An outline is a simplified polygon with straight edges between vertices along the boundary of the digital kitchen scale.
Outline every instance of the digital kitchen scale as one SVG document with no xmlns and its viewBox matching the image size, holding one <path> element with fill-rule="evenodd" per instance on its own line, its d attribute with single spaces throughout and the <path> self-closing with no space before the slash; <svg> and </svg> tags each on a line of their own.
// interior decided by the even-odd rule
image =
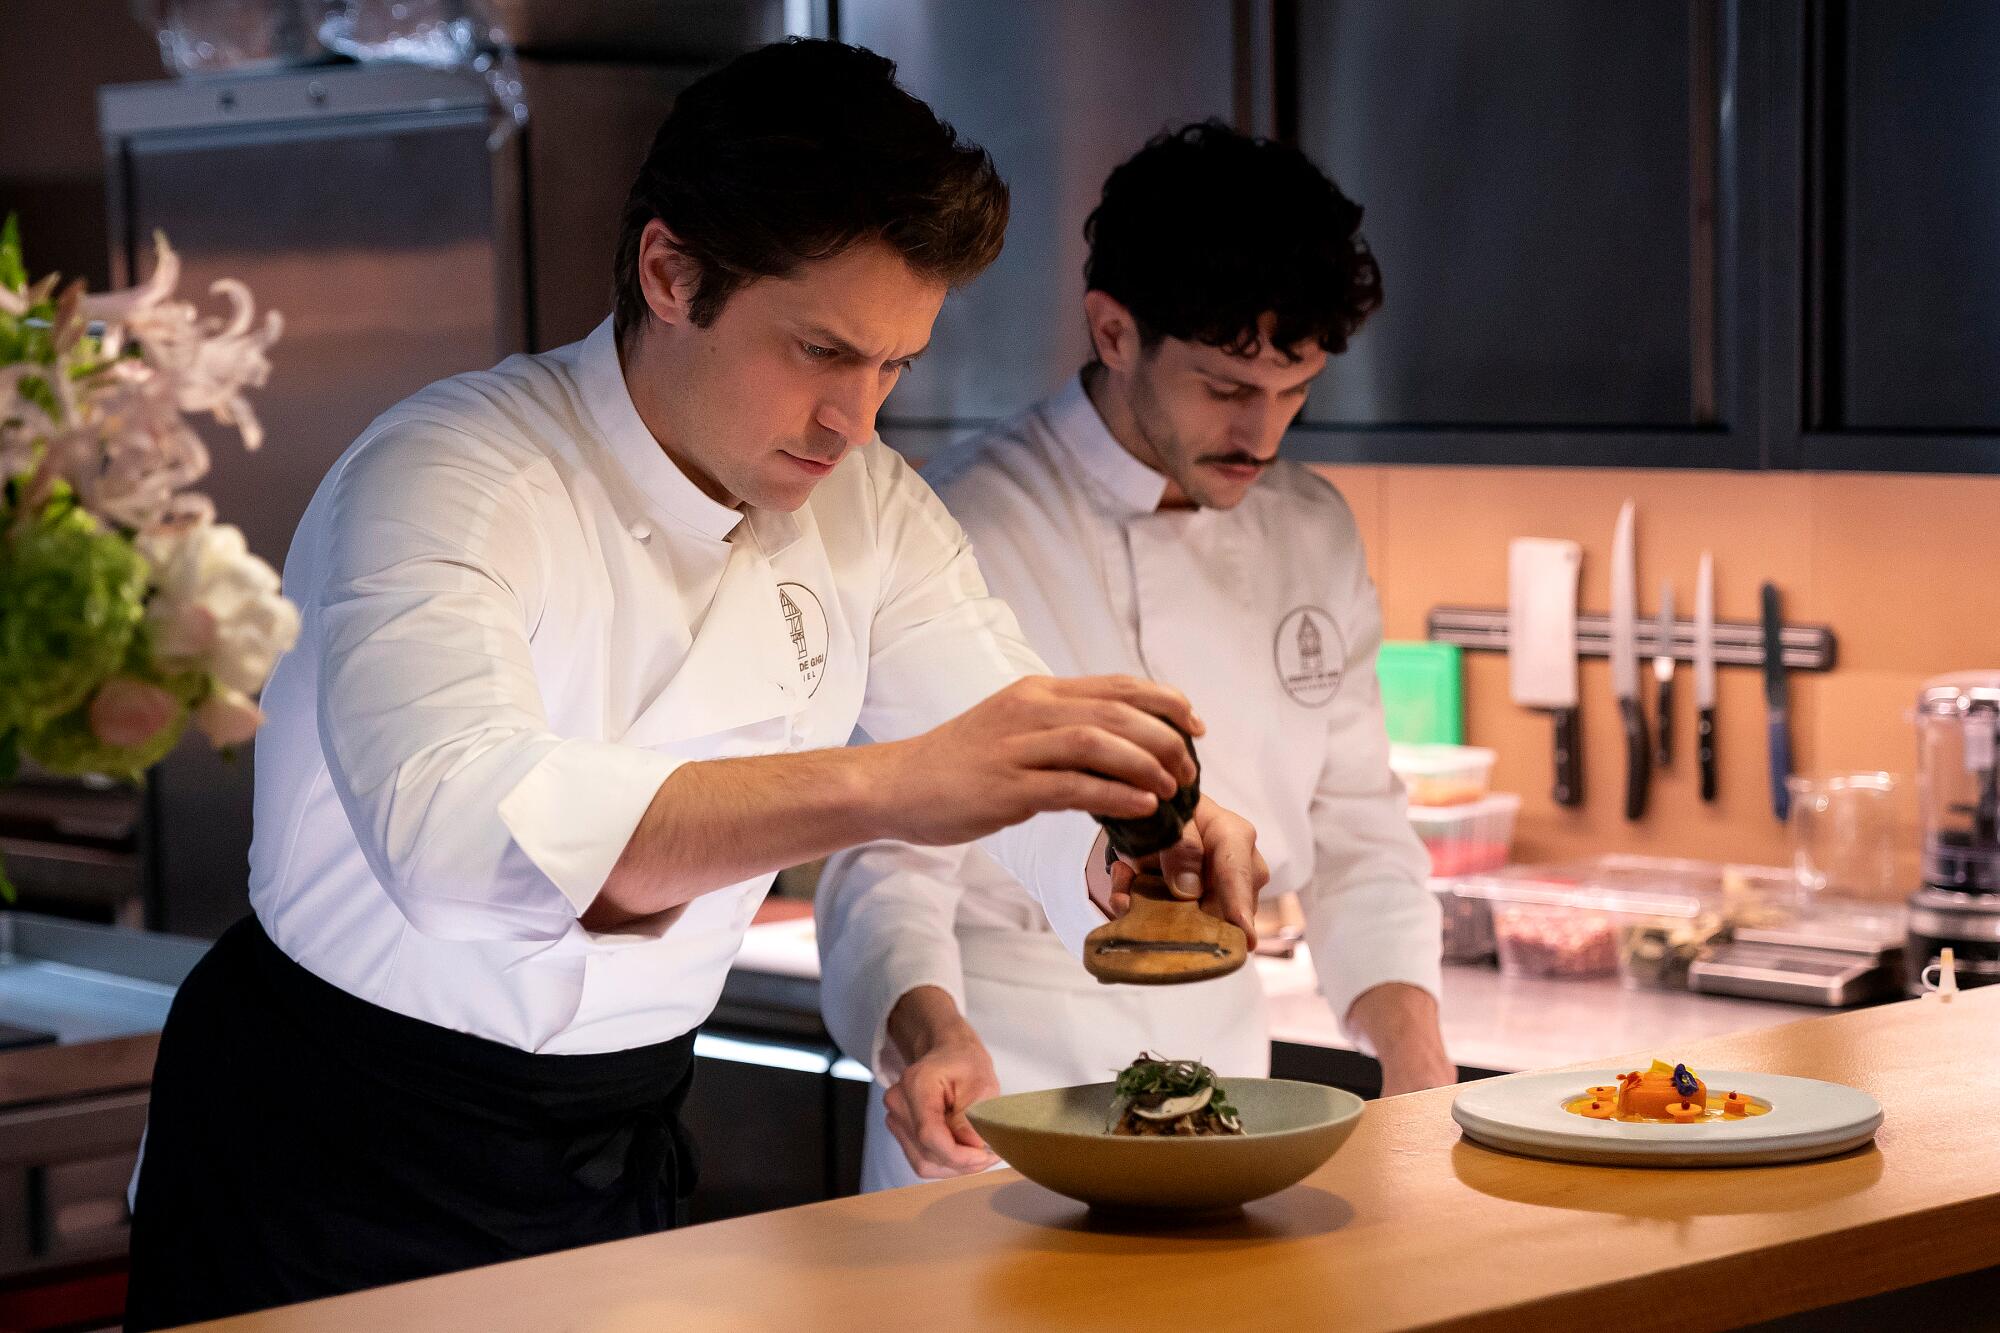
<svg viewBox="0 0 2000 1333">
<path fill-rule="evenodd" d="M 1688 986 L 1698 992 L 1842 1008 L 1891 995 L 1898 989 L 1893 960 L 1881 954 L 1799 947 L 1795 945 L 1740 940 L 1713 948 L 1689 965 Z"/>
</svg>

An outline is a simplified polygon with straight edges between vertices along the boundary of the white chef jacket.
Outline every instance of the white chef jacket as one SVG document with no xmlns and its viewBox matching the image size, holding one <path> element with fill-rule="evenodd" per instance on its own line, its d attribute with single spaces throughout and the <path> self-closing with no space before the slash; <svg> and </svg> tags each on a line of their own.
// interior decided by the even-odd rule
<svg viewBox="0 0 2000 1333">
<path fill-rule="evenodd" d="M 925 474 L 972 539 L 991 587 L 1013 607 L 1030 641 L 1059 674 L 1137 673 L 1183 689 L 1209 729 L 1199 743 L 1203 791 L 1251 821 L 1272 874 L 1267 893 L 1298 892 L 1322 991 L 1337 1017 L 1366 989 L 1391 981 L 1440 990 L 1440 912 L 1426 885 L 1427 856 L 1407 821 L 1405 794 L 1390 770 L 1376 671 L 1381 613 L 1351 512 L 1332 486 L 1297 463 L 1277 462 L 1234 510 L 1159 510 L 1166 480 L 1128 453 L 1109 432 L 1077 379 L 1044 403 L 939 459 Z M 1004 868 L 977 848 L 923 849 L 887 841 L 846 852 L 830 861 L 815 900 L 827 1025 L 844 1050 L 892 1083 L 901 1064 L 886 1037 L 887 1013 L 909 989 L 930 984 L 951 993 L 994 1051 L 1005 1091 L 1014 1091 L 996 1035 L 1021 1048 L 1012 1064 L 1027 1078 L 1103 1078 L 1130 1059 L 1150 1013 L 1160 1046 L 1206 1031 L 1208 1053 L 1174 1045 L 1165 1054 L 1205 1056 L 1243 1029 L 1269 1061 L 1259 993 L 1251 970 L 1171 996 L 1166 988 L 1093 987 L 1078 964 L 1000 938 L 1047 931 L 1030 897 Z M 966 963 L 976 952 L 985 964 L 982 980 L 1009 988 L 1017 1013 L 981 1013 L 967 1003 Z M 1023 986 L 1069 992 L 1040 1013 L 1025 1012 Z"/>
<path fill-rule="evenodd" d="M 262 700 L 270 718 L 258 735 L 250 899 L 272 940 L 311 972 L 365 1000 L 406 1015 L 538 1053 L 597 1052 L 668 1040 L 707 1017 L 771 875 L 712 892 L 629 931 L 594 933 L 579 923 L 662 782 L 684 761 L 841 746 L 857 728 L 886 741 L 933 727 L 1041 665 L 1006 607 L 988 594 L 963 534 L 922 480 L 878 440 L 845 459 L 796 513 L 728 508 L 704 496 L 664 453 L 630 402 L 609 320 L 582 342 L 434 384 L 382 415 L 333 466 L 302 520 L 285 566 L 285 587 L 304 613 L 300 643 L 279 665 Z M 1044 816 L 983 843 L 1040 893 L 1059 932 L 1074 941 L 1103 920 L 1083 886 L 1095 825 L 1078 814 Z"/>
</svg>

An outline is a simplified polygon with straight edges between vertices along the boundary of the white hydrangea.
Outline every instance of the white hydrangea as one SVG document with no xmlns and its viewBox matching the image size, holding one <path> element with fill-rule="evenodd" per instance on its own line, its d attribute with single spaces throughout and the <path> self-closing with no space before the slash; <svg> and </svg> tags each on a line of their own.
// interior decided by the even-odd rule
<svg viewBox="0 0 2000 1333">
<path fill-rule="evenodd" d="M 238 700 L 244 704 L 263 687 L 279 657 L 295 644 L 301 623 L 296 608 L 280 594 L 280 576 L 269 564 L 249 551 L 241 530 L 232 525 L 201 522 L 179 529 L 162 529 L 141 539 L 141 549 L 154 566 L 155 589 L 146 611 L 159 664 L 173 670 L 202 670 L 214 678 L 219 696 L 218 713 Z"/>
</svg>

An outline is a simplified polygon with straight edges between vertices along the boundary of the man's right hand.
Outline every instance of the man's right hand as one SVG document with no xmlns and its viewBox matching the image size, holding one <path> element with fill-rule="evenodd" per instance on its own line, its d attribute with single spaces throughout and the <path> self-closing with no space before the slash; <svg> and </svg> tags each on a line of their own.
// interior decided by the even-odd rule
<svg viewBox="0 0 2000 1333">
<path fill-rule="evenodd" d="M 1001 1091 L 991 1058 L 975 1032 L 959 1014 L 950 996 L 936 987 L 920 987 L 904 995 L 890 1015 L 890 1036 L 908 1061 L 898 1081 L 885 1092 L 884 1101 L 886 1125 L 918 1175 L 925 1179 L 943 1179 L 985 1170 L 998 1160 L 965 1117 L 966 1108 Z"/>
<path fill-rule="evenodd" d="M 1029 677 L 1013 683 L 947 723 L 908 740 L 869 747 L 874 753 L 890 836 L 926 846 L 972 842 L 1046 811 L 1075 810 L 1112 818 L 1143 818 L 1197 775 L 1194 762 L 1174 726 L 1199 737 L 1204 730 L 1184 695 L 1168 687 L 1127 675 L 1074 678 Z"/>
</svg>

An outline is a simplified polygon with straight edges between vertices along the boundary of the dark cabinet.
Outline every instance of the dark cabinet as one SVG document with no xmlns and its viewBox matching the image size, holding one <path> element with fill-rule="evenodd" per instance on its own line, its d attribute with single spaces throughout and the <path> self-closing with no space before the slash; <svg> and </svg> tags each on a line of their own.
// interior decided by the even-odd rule
<svg viewBox="0 0 2000 1333">
<path fill-rule="evenodd" d="M 1298 35 L 1298 143 L 1369 209 L 1365 228 L 1383 268 L 1388 300 L 1351 352 L 1333 361 L 1305 410 L 1313 423 L 1426 422 L 1688 426 L 1714 417 L 1713 402 L 1698 402 L 1696 362 L 1712 359 L 1712 302 L 1695 295 L 1714 286 L 1714 221 L 1693 211 L 1714 189 L 1714 176 L 1695 182 L 1699 140 L 1715 138 L 1716 103 L 1691 96 L 1698 66 L 1715 52 L 1697 52 L 1693 10 L 1670 3 L 1609 10 L 1589 0 L 1503 6 L 1472 0 L 1324 0 L 1301 8 Z"/>
<path fill-rule="evenodd" d="M 851 1195 L 859 1190 L 861 1148 L 869 1084 L 834 1072 L 840 1054 L 827 1042 L 719 1029 L 711 1023 L 698 1043 L 694 1084 L 682 1115 L 698 1156 L 698 1181 L 687 1208 L 689 1222 L 705 1222 Z"/>
<path fill-rule="evenodd" d="M 1712 422 L 1714 235 L 1712 169 L 1697 180 L 1698 164 L 1712 164 L 1717 115 L 1715 92 L 1694 100 L 1697 64 L 1714 60 L 1714 35 L 1699 28 L 1689 5 L 1649 5 L 1608 10 L 1590 0 L 1500 6 L 1473 0 L 1323 0 L 1299 10 L 1298 140 L 1366 209 L 1366 233 L 1383 267 L 1388 300 L 1349 353 L 1331 362 L 1303 416 L 1309 424 L 1442 423 L 1506 426 L 1688 426 Z"/>
<path fill-rule="evenodd" d="M 1801 431 L 1782 461 L 1804 466 L 1994 470 L 2000 461 L 2000 256 L 2000 90 L 1992 72 L 2000 60 L 2000 8 L 1980 0 L 1830 0 L 1807 7 L 1800 26 L 1803 210 L 1796 232 L 1803 254 Z"/>
<path fill-rule="evenodd" d="M 1385 306 L 1320 379 L 1287 447 L 1298 457 L 1346 461 L 1754 467 L 1762 462 L 1755 359 L 1756 287 L 1743 281 L 1753 218 L 1742 204 L 1756 187 L 1745 151 L 1760 124 L 1743 97 L 1742 21 L 1727 0 L 1607 8 L 1584 0 L 1505 6 L 1474 0 L 1318 0 L 1291 8 L 1297 142 L 1367 208 L 1364 230 L 1384 269 Z"/>
<path fill-rule="evenodd" d="M 1384 265 L 1386 306 L 1318 385 L 1286 448 L 1295 457 L 1319 461 L 1972 470 L 2000 469 L 2000 313 L 2000 112 L 2000 9 L 1987 0 L 1675 0 L 1609 7 L 1591 0 L 1194 0 L 984 5 L 971 0 L 842 0 L 838 34 L 897 58 L 905 82 L 993 154 L 1015 190 L 1008 250 L 992 271 L 946 306 L 932 352 L 891 399 L 882 426 L 891 443 L 917 451 L 1028 405 L 1081 361 L 1081 225 L 1109 168 L 1163 126 L 1211 115 L 1296 140 L 1368 208 L 1365 231 Z"/>
</svg>

